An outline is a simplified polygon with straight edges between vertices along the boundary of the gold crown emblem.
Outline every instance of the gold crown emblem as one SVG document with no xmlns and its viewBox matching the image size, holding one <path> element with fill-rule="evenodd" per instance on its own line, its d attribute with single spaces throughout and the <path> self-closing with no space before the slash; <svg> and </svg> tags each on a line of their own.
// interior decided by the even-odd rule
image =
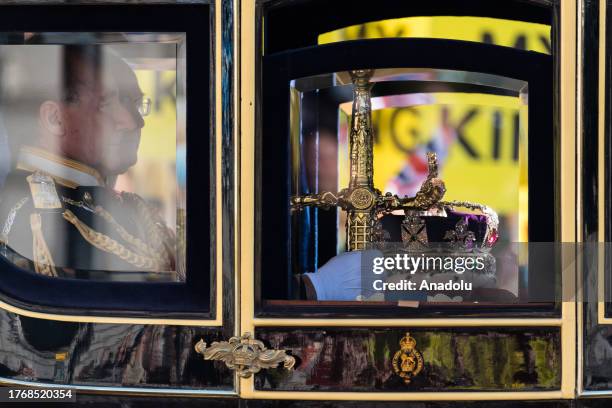
<svg viewBox="0 0 612 408">
<path fill-rule="evenodd" d="M 407 332 L 405 336 L 399 341 L 401 349 L 396 352 L 392 360 L 392 365 L 395 372 L 398 375 L 403 379 L 406 384 L 410 384 L 413 378 L 419 374 L 424 369 L 424 360 L 422 355 L 416 348 L 416 340 Z"/>
<path fill-rule="evenodd" d="M 400 346 L 402 350 L 406 351 L 414 349 L 416 346 L 416 341 L 412 336 L 411 338 L 410 333 L 406 333 L 406 334 L 400 341 Z"/>
</svg>

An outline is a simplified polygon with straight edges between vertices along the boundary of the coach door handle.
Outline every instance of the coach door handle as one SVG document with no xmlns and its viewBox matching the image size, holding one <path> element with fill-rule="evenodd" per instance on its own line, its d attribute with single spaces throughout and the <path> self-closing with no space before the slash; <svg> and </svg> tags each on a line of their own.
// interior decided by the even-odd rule
<svg viewBox="0 0 612 408">
<path fill-rule="evenodd" d="M 251 333 L 247 332 L 240 336 L 231 337 L 228 341 L 214 342 L 209 346 L 201 338 L 196 344 L 194 348 L 197 353 L 202 354 L 205 360 L 219 360 L 225 362 L 226 366 L 231 369 L 236 371 L 241 378 L 250 378 L 254 372 L 256 373 L 263 369 L 274 368 L 282 363 L 283 367 L 290 370 L 295 366 L 295 358 L 287 354 L 285 350 L 267 349 L 261 341 L 253 338 Z"/>
</svg>

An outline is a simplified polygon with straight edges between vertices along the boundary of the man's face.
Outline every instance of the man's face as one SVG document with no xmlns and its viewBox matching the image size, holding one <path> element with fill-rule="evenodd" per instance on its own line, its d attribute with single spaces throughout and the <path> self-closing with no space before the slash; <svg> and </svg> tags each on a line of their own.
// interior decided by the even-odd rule
<svg viewBox="0 0 612 408">
<path fill-rule="evenodd" d="M 95 168 L 105 176 L 111 176 L 124 173 L 137 162 L 137 155 L 141 133 L 144 122 L 138 110 L 138 103 L 143 98 L 136 77 L 130 67 L 122 61 L 112 58 L 106 58 L 101 70 L 97 72 L 91 64 L 83 64 L 78 67 L 79 84 L 75 101 L 64 104 L 64 133 L 61 149 L 66 156 Z"/>
</svg>

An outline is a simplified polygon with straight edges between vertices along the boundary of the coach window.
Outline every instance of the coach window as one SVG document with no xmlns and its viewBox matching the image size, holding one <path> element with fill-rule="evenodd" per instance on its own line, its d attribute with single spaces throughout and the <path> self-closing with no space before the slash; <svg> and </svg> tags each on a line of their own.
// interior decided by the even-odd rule
<svg viewBox="0 0 612 408">
<path fill-rule="evenodd" d="M 114 313 L 157 312 L 210 313 L 211 279 L 216 250 L 211 244 L 215 231 L 210 202 L 215 168 L 210 117 L 211 73 L 210 15 L 206 4 L 186 7 L 151 7 L 148 21 L 137 18 L 143 7 L 122 8 L 134 26 L 132 32 L 98 27 L 93 13 L 81 13 L 82 27 L 92 26 L 92 31 L 75 31 L 69 13 L 80 14 L 78 8 L 55 9 L 55 31 L 22 30 L 0 33 L 0 120 L 0 260 L 2 271 L 0 291 L 6 301 L 16 298 L 33 305 L 58 308 L 69 314 L 84 310 L 114 309 Z M 99 13 L 110 15 L 117 9 L 100 8 Z M 8 19 L 13 8 L 2 14 Z M 174 14 L 174 24 L 165 18 Z M 150 298 L 167 301 L 151 303 Z"/>
<path fill-rule="evenodd" d="M 257 177 L 261 219 L 257 219 L 260 291 L 256 296 L 261 316 L 312 313 L 369 315 L 388 312 L 406 314 L 464 313 L 468 308 L 482 313 L 505 314 L 556 313 L 555 269 L 543 267 L 554 251 L 551 244 L 527 247 L 527 242 L 555 242 L 555 211 L 540 212 L 542 203 L 554 201 L 555 158 L 553 123 L 553 62 L 550 21 L 541 18 L 525 21 L 513 18 L 466 16 L 391 16 L 381 11 L 381 20 L 343 16 L 341 23 L 321 21 L 300 34 L 301 25 L 278 35 L 291 21 L 289 8 L 271 7 L 264 17 L 261 67 L 260 172 Z M 317 8 L 304 3 L 302 13 Z"/>
</svg>

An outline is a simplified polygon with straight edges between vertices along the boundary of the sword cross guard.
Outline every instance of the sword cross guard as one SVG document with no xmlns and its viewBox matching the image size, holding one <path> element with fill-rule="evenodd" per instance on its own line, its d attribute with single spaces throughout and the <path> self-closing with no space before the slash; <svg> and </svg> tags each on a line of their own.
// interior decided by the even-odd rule
<svg viewBox="0 0 612 408">
<path fill-rule="evenodd" d="M 336 193 L 326 191 L 314 194 L 295 196 L 291 197 L 290 204 L 292 211 L 297 211 L 309 206 L 325 209 L 339 207 L 347 212 L 346 228 L 347 232 L 347 249 L 350 251 L 366 249 L 372 243 L 377 241 L 378 220 L 380 215 L 400 209 L 426 210 L 437 204 L 443 197 L 446 191 L 444 183 L 439 177 L 436 153 L 427 153 L 429 171 L 428 176 L 415 196 L 401 198 L 390 193 L 383 194 L 373 186 L 373 130 L 371 118 L 371 89 L 373 85 L 370 81 L 375 70 L 354 70 L 350 72 L 353 85 L 353 99 L 349 141 L 350 159 L 350 179 L 348 187 Z"/>
</svg>

